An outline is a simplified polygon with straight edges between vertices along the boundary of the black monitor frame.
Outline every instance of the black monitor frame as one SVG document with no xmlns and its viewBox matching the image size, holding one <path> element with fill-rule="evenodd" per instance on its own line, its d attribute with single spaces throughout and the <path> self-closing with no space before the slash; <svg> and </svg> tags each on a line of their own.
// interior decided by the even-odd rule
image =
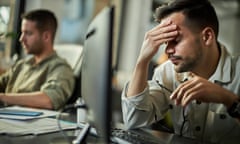
<svg viewBox="0 0 240 144">
<path fill-rule="evenodd" d="M 87 107 L 87 120 L 91 127 L 95 127 L 99 137 L 99 142 L 104 143 L 108 143 L 110 140 L 110 132 L 112 112 L 111 100 L 112 84 L 111 86 L 112 76 L 112 60 L 113 38 L 113 32 L 114 12 L 114 8 L 115 7 L 111 6 L 106 7 L 97 14 L 90 24 L 88 28 L 86 38 L 84 43 L 83 52 L 83 61 L 81 71 L 81 75 L 82 79 L 81 86 L 82 93 L 81 95 L 85 102 Z M 82 133 L 88 133 L 89 125 L 86 125 L 86 131 Z M 80 135 L 82 136 L 86 135 L 81 133 Z"/>
</svg>

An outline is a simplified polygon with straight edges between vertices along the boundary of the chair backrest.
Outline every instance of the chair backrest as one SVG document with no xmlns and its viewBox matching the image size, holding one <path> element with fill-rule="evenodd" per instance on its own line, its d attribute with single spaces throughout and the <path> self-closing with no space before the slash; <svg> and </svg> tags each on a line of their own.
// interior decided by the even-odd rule
<svg viewBox="0 0 240 144">
<path fill-rule="evenodd" d="M 54 47 L 58 55 L 66 60 L 71 66 L 74 72 L 75 80 L 75 85 L 74 90 L 72 95 L 66 104 L 71 104 L 75 103 L 78 98 L 81 97 L 81 75 L 82 57 L 82 52 L 83 48 L 82 45 L 64 44 L 62 45 L 55 45 Z"/>
<path fill-rule="evenodd" d="M 82 58 L 82 53 L 83 47 L 82 45 L 66 44 L 58 44 L 60 45 L 55 45 L 54 48 L 59 56 L 65 59 L 66 59 L 66 60 L 71 66 L 73 70 L 75 70 L 77 65 L 78 65 L 79 60 Z"/>
</svg>

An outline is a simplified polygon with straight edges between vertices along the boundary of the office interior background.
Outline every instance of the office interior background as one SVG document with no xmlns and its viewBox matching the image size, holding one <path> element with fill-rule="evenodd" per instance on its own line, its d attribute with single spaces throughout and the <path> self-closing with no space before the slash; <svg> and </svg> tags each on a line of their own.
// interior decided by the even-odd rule
<svg viewBox="0 0 240 144">
<path fill-rule="evenodd" d="M 40 8 L 49 9 L 55 13 L 58 19 L 59 25 L 55 43 L 55 47 L 63 46 L 67 48 L 70 47 L 80 47 L 84 45 L 85 32 L 86 32 L 88 25 L 96 14 L 108 5 L 115 5 L 114 40 L 113 67 L 115 70 L 114 74 L 116 87 L 121 90 L 124 84 L 129 78 L 133 69 L 142 44 L 142 42 L 145 32 L 158 24 L 154 22 L 153 17 L 154 9 L 159 5 L 168 0 L 56 0 L 0 0 L 0 69 L 6 69 L 18 59 L 25 56 L 18 40 L 20 33 L 20 26 L 21 22 L 20 15 L 27 11 Z M 240 0 L 210 0 L 216 9 L 220 22 L 220 34 L 219 39 L 223 44 L 227 46 L 228 50 L 234 55 L 240 54 L 239 28 L 240 26 Z M 153 61 L 157 61 L 158 57 L 162 52 L 160 50 L 159 54 L 154 57 Z"/>
<path fill-rule="evenodd" d="M 56 15 L 59 22 L 59 26 L 55 43 L 56 47 L 60 45 L 68 46 L 75 45 L 83 45 L 86 29 L 92 18 L 103 8 L 108 5 L 115 5 L 115 19 L 114 42 L 114 56 L 113 65 L 116 70 L 118 85 L 120 88 L 129 77 L 132 71 L 140 49 L 145 32 L 157 24 L 153 20 L 153 13 L 155 8 L 160 4 L 168 0 L 57 0 L 59 1 L 51 0 L 1 0 L 0 3 L 0 59 L 1 57 L 0 68 L 5 69 L 11 65 L 15 59 L 25 56 L 18 41 L 20 30 L 20 16 L 23 12 L 39 8 L 51 9 Z M 220 33 L 219 40 L 228 47 L 229 51 L 234 55 L 240 54 L 240 49 L 238 48 L 240 45 L 239 37 L 240 15 L 240 0 L 210 0 L 216 9 L 220 22 Z M 159 56 L 155 56 L 155 60 Z"/>
</svg>

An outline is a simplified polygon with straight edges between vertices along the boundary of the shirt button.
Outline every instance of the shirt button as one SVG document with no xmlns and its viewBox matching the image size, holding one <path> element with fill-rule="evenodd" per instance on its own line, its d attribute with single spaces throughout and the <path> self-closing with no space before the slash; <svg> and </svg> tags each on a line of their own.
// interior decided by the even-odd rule
<svg viewBox="0 0 240 144">
<path fill-rule="evenodd" d="M 224 114 L 220 114 L 219 117 L 220 115 L 220 119 L 226 119 L 226 115 Z"/>
<path fill-rule="evenodd" d="M 173 109 L 173 105 L 171 104 L 169 104 L 169 108 L 172 109 Z"/>
<path fill-rule="evenodd" d="M 201 129 L 201 127 L 200 126 L 196 126 L 195 129 L 196 131 L 200 131 Z"/>
</svg>

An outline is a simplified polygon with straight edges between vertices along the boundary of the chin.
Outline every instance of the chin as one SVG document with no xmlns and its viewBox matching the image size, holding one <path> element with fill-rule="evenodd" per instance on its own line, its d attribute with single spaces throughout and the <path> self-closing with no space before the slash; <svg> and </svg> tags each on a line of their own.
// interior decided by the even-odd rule
<svg viewBox="0 0 240 144">
<path fill-rule="evenodd" d="M 189 70 L 185 68 L 180 66 L 180 65 L 177 66 L 176 64 L 174 68 L 177 73 L 187 72 Z"/>
</svg>

